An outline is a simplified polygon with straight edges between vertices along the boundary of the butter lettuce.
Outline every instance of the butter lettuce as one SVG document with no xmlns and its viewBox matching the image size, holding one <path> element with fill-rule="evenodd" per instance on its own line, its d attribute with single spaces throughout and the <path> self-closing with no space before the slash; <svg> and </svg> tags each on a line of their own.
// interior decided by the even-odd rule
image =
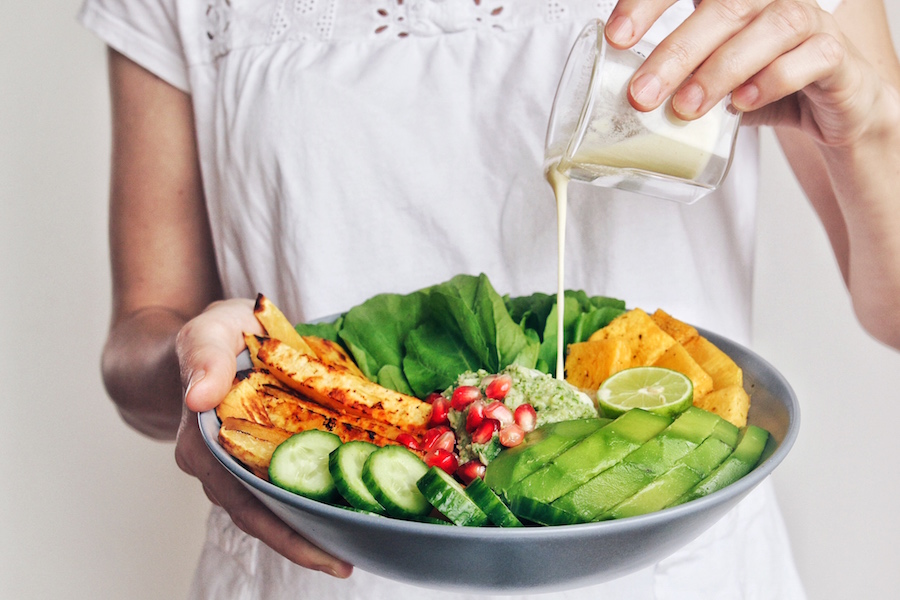
<svg viewBox="0 0 900 600">
<path fill-rule="evenodd" d="M 377 295 L 348 311 L 343 317 L 343 323 L 338 332 L 339 339 L 343 343 L 368 379 L 396 390 L 396 384 L 391 385 L 380 380 L 379 373 L 385 365 L 393 365 L 399 372 L 393 371 L 390 378 L 394 382 L 403 376 L 403 358 L 406 354 L 405 343 L 408 333 L 429 319 L 426 290 L 407 295 L 389 294 Z"/>
<path fill-rule="evenodd" d="M 494 373 L 514 364 L 554 374 L 556 361 L 556 320 L 555 295 L 542 294 L 513 298 L 501 296 L 492 286 L 486 275 L 459 275 L 446 282 L 405 295 L 391 294 L 378 295 L 351 309 L 332 324 L 297 325 L 298 331 L 339 341 L 348 351 L 368 378 L 388 388 L 422 397 L 434 391 L 441 391 L 452 385 L 460 373 L 482 369 Z M 585 292 L 566 292 L 565 333 L 568 342 L 581 341 L 625 310 L 623 301 L 602 297 L 588 297 Z"/>
<path fill-rule="evenodd" d="M 407 353 L 403 361 L 403 370 L 414 393 L 419 397 L 424 397 L 434 391 L 446 389 L 459 373 L 475 369 L 482 364 L 481 360 L 471 348 L 452 333 L 435 323 L 425 323 L 410 332 L 405 346 Z"/>
</svg>

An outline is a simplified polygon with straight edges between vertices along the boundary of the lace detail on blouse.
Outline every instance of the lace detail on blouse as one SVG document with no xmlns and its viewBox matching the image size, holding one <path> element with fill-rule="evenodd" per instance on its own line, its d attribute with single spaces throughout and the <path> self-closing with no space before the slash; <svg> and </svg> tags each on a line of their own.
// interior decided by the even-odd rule
<svg viewBox="0 0 900 600">
<path fill-rule="evenodd" d="M 505 0 L 394 0 L 385 3 L 374 10 L 375 18 L 374 34 L 393 34 L 399 37 L 405 37 L 411 34 L 418 35 L 432 35 L 462 31 L 473 28 L 488 27 L 504 29 L 505 20 Z"/>
<path fill-rule="evenodd" d="M 208 40 L 211 56 L 216 57 L 226 54 L 230 46 L 230 12 L 231 4 L 230 0 L 215 0 L 208 3 L 206 7 L 206 36 Z"/>
<path fill-rule="evenodd" d="M 384 40 L 417 36 L 435 36 L 473 30 L 511 31 L 544 23 L 549 24 L 607 16 L 614 5 L 615 0 L 370 0 L 366 1 L 308 0 L 207 0 L 205 7 L 205 45 L 209 56 L 214 59 L 222 56 L 233 48 L 286 42 Z"/>
<path fill-rule="evenodd" d="M 312 39 L 327 40 L 331 39 L 334 25 L 336 0 L 278 0 L 274 12 L 270 29 L 267 36 L 266 43 L 273 43 L 281 40 L 296 41 L 307 41 Z"/>
</svg>

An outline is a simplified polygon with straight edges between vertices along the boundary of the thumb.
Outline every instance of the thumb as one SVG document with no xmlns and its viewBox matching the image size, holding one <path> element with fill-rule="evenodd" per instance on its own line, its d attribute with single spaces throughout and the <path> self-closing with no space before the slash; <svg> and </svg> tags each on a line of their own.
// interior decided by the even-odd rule
<svg viewBox="0 0 900 600">
<path fill-rule="evenodd" d="M 194 350 L 182 367 L 182 380 L 185 391 L 184 400 L 187 407 L 193 412 L 202 412 L 217 407 L 231 387 L 236 371 L 236 361 L 235 354 L 222 347 L 207 345 Z"/>
<path fill-rule="evenodd" d="M 245 348 L 243 332 L 262 333 L 262 329 L 252 312 L 253 301 L 241 299 L 217 303 L 186 324 L 178 334 L 176 348 L 179 359 L 185 404 L 191 411 L 202 412 L 216 407 L 231 388 L 236 371 L 236 357 Z"/>
</svg>

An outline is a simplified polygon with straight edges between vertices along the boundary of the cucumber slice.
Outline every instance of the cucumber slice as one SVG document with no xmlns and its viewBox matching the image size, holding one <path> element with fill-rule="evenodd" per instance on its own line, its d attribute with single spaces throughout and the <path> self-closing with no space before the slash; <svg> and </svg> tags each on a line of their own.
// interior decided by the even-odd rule
<svg viewBox="0 0 900 600">
<path fill-rule="evenodd" d="M 576 524 L 584 522 L 578 516 L 536 499 L 524 496 L 514 496 L 510 502 L 510 510 L 517 516 L 522 519 L 538 524 L 551 526 Z"/>
<path fill-rule="evenodd" d="M 466 493 L 487 516 L 489 521 L 495 525 L 501 527 L 522 527 L 523 525 L 519 520 L 481 478 L 475 478 L 465 489 Z"/>
<path fill-rule="evenodd" d="M 456 525 L 478 527 L 485 525 L 488 521 L 488 517 L 466 493 L 461 484 L 439 467 L 431 467 L 427 472 L 417 483 L 417 487 L 434 507 Z"/>
<path fill-rule="evenodd" d="M 407 518 L 427 515 L 433 508 L 416 486 L 416 482 L 427 472 L 428 468 L 421 458 L 405 447 L 397 445 L 388 445 L 380 448 L 371 453 L 364 463 L 362 474 L 362 480 L 377 502 L 384 508 L 388 515 L 399 518 Z"/>
<path fill-rule="evenodd" d="M 287 490 L 312 499 L 327 502 L 336 498 L 336 488 L 328 467 L 330 453 L 342 444 L 340 438 L 332 433 L 319 430 L 308 430 L 293 435 L 278 446 L 273 453 L 268 470 L 269 479 L 274 484 Z"/>
<path fill-rule="evenodd" d="M 382 508 L 382 513 L 378 513 L 365 510 L 359 509 L 355 507 L 342 504 L 334 504 L 333 506 L 356 513 L 379 517 L 386 518 L 384 514 Z"/>
<path fill-rule="evenodd" d="M 362 479 L 362 473 L 365 462 L 369 456 L 378 449 L 377 445 L 364 441 L 349 441 L 336 448 L 329 456 L 329 470 L 339 494 L 352 506 L 358 509 L 375 513 L 383 513 L 384 509 L 368 489 Z"/>
<path fill-rule="evenodd" d="M 426 516 L 410 517 L 409 516 L 408 520 L 413 521 L 430 524 L 446 526 L 454 526 L 454 524 L 448 520 L 429 515 L 424 515 Z"/>
</svg>

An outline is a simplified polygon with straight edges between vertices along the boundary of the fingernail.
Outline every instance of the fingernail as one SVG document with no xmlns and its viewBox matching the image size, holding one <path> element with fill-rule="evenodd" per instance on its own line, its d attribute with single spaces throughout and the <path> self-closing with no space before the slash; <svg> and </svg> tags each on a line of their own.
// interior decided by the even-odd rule
<svg viewBox="0 0 900 600">
<path fill-rule="evenodd" d="M 690 83 L 677 92 L 673 100 L 673 107 L 678 114 L 687 116 L 691 116 L 698 112 L 704 100 L 704 93 L 702 88 L 698 84 Z"/>
<path fill-rule="evenodd" d="M 630 18 L 621 15 L 616 17 L 606 25 L 606 34 L 609 41 L 616 45 L 625 46 L 630 43 L 634 35 L 634 27 Z"/>
<path fill-rule="evenodd" d="M 317 567 L 317 570 L 333 577 L 340 578 L 346 578 L 348 575 L 343 574 L 333 567 L 328 565 L 322 565 Z"/>
<path fill-rule="evenodd" d="M 732 105 L 738 110 L 743 112 L 748 111 L 753 109 L 760 96 L 760 90 L 756 84 L 751 83 L 739 88 L 732 93 Z"/>
<path fill-rule="evenodd" d="M 184 396 L 187 397 L 191 390 L 194 385 L 203 379 L 206 375 L 206 371 L 201 369 L 191 373 L 188 383 L 185 390 Z"/>
<path fill-rule="evenodd" d="M 632 97 L 636 103 L 642 106 L 656 106 L 661 90 L 661 83 L 658 77 L 652 74 L 647 73 L 639 76 L 632 84 Z"/>
</svg>

